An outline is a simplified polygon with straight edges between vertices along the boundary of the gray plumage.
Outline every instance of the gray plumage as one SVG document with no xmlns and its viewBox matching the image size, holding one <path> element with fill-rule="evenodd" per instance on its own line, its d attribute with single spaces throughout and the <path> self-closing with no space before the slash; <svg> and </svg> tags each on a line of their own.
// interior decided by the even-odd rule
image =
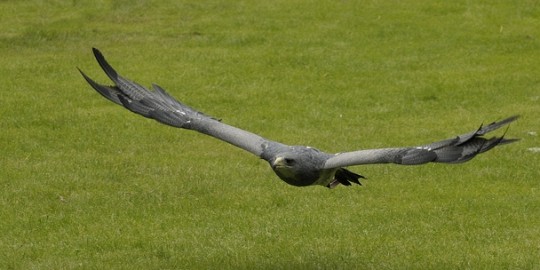
<svg viewBox="0 0 540 270">
<path fill-rule="evenodd" d="M 115 85 L 109 86 L 99 84 L 79 70 L 88 83 L 103 96 L 115 103 L 123 106 L 133 112 L 170 126 L 197 131 L 217 138 L 247 151 L 267 161 L 278 176 L 287 183 L 296 186 L 320 185 L 332 188 L 340 184 L 349 186 L 353 183 L 360 184 L 359 179 L 364 177 L 348 170 L 343 167 L 356 165 L 386 163 L 392 163 L 406 165 L 416 165 L 430 162 L 451 163 L 466 162 L 479 154 L 487 151 L 496 146 L 513 142 L 518 139 L 507 139 L 503 136 L 487 138 L 483 137 L 487 133 L 506 125 L 517 119 L 519 116 L 513 116 L 498 122 L 494 122 L 486 126 L 482 126 L 476 130 L 453 138 L 421 146 L 361 150 L 357 151 L 334 154 L 326 153 L 311 147 L 299 146 L 291 146 L 269 140 L 250 132 L 225 124 L 194 109 L 176 100 L 160 87 L 154 84 L 152 91 L 119 75 L 108 63 L 100 52 L 94 48 L 93 52 L 100 66 Z"/>
</svg>

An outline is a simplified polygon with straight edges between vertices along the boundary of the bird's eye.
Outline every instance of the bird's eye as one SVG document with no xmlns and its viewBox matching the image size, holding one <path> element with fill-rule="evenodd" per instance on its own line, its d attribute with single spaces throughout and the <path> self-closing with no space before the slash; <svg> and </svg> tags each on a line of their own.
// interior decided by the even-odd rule
<svg viewBox="0 0 540 270">
<path fill-rule="evenodd" d="M 295 162 L 295 160 L 291 158 L 285 158 L 284 161 L 285 161 L 287 165 L 293 165 Z"/>
</svg>

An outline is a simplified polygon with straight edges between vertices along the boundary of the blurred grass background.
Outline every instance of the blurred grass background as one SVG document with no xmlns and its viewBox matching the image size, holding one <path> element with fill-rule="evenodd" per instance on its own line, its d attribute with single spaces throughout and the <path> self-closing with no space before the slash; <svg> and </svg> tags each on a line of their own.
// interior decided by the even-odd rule
<svg viewBox="0 0 540 270">
<path fill-rule="evenodd" d="M 0 152 L 0 269 L 256 269 L 450 269 L 461 268 L 540 269 L 540 153 L 532 151 L 540 146 L 540 3 L 534 1 L 152 1 L 0 1 Z M 275 176 L 265 162 L 227 144 L 193 132 L 170 128 L 132 114 L 102 98 L 87 85 L 75 67 L 101 82 L 109 82 L 91 55 L 91 47 L 99 48 L 120 73 L 144 85 L 156 82 L 184 102 L 225 122 L 288 144 L 310 145 L 329 152 L 379 147 L 415 145 L 453 136 L 516 113 L 523 116 L 509 128 L 507 136 L 523 138 L 519 143 L 501 147 L 460 166 L 430 165 L 414 167 L 386 165 L 353 167 L 352 170 L 368 177 L 363 187 L 328 189 L 318 187 L 298 188 L 286 185 Z"/>
</svg>

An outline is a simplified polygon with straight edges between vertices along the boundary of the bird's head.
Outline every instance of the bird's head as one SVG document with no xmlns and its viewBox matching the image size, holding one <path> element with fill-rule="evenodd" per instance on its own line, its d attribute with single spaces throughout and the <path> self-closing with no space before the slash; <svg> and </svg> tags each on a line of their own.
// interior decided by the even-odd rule
<svg viewBox="0 0 540 270">
<path fill-rule="evenodd" d="M 270 164 L 275 173 L 283 180 L 289 184 L 296 186 L 306 186 L 314 184 L 321 176 L 321 163 L 324 161 L 317 150 L 310 148 L 304 148 L 291 147 L 291 150 L 277 154 L 274 158 L 270 160 Z"/>
<path fill-rule="evenodd" d="M 279 176 L 283 178 L 284 177 L 286 178 L 295 177 L 295 169 L 297 166 L 297 159 L 293 157 L 278 156 L 273 160 L 271 165 L 273 169 Z"/>
</svg>

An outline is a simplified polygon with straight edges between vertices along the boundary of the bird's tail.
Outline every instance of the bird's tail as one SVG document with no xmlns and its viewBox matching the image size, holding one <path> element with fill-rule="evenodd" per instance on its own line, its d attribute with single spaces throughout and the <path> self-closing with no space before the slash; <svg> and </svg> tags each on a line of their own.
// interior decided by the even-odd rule
<svg viewBox="0 0 540 270">
<path fill-rule="evenodd" d="M 348 170 L 343 168 L 340 168 L 336 171 L 334 180 L 329 184 L 326 186 L 329 188 L 333 188 L 340 184 L 342 184 L 346 186 L 351 186 L 351 182 L 360 185 L 362 185 L 359 180 L 361 178 L 365 179 L 365 177 L 361 175 L 352 172 Z"/>
</svg>

